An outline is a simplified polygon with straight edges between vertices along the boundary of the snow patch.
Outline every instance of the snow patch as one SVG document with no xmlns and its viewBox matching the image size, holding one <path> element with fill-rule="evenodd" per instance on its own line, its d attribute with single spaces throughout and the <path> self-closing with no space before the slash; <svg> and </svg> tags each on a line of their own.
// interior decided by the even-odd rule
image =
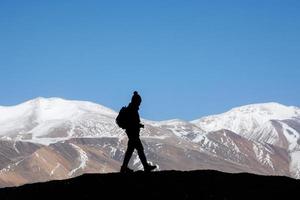
<svg viewBox="0 0 300 200">
<path fill-rule="evenodd" d="M 263 146 L 264 145 L 257 143 L 253 143 L 253 150 L 255 154 L 258 161 L 263 164 L 269 166 L 274 170 L 274 167 L 270 157 L 270 154 L 265 152 L 264 153 Z"/>
<path fill-rule="evenodd" d="M 71 176 L 78 170 L 80 169 L 84 169 L 86 166 L 88 159 L 88 157 L 86 153 L 83 149 L 76 145 L 71 143 L 72 146 L 76 149 L 79 154 L 79 158 L 77 158 L 80 162 L 79 166 L 71 171 L 70 171 L 68 175 Z"/>
<path fill-rule="evenodd" d="M 300 179 L 300 151 L 295 151 L 297 152 L 293 152 L 290 154 L 291 158 L 290 166 L 289 169 L 290 167 L 290 171 L 292 175 L 292 176 L 298 179 Z"/>
<path fill-rule="evenodd" d="M 15 150 L 18 154 L 20 153 L 16 146 L 16 142 L 15 140 L 13 146 Z"/>
<path fill-rule="evenodd" d="M 58 164 L 51 170 L 50 175 L 51 176 L 53 176 L 54 172 L 62 165 L 60 163 L 56 163 Z"/>
<path fill-rule="evenodd" d="M 293 150 L 297 146 L 297 142 L 299 138 L 299 133 L 294 129 L 284 123 L 281 123 L 283 129 L 283 133 L 285 137 L 289 143 L 289 150 Z"/>
</svg>

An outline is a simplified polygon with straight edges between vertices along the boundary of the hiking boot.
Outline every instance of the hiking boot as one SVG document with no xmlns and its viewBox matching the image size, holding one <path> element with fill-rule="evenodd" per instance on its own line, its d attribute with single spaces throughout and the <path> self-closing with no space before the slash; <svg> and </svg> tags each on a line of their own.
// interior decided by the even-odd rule
<svg viewBox="0 0 300 200">
<path fill-rule="evenodd" d="M 145 168 L 144 166 L 144 171 L 147 172 L 153 171 L 153 170 L 157 168 L 157 166 L 156 165 L 152 165 L 148 164 Z"/>
<path fill-rule="evenodd" d="M 130 173 L 135 172 L 133 170 L 127 167 L 122 166 L 120 172 L 123 173 Z"/>
</svg>

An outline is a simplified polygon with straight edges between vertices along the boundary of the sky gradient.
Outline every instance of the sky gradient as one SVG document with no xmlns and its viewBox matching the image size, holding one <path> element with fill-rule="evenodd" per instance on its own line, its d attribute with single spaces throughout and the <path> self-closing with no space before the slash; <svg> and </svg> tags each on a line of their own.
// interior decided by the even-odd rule
<svg viewBox="0 0 300 200">
<path fill-rule="evenodd" d="M 28 1 L 0 0 L 0 105 L 14 105 L 36 97 L 59 97 L 68 99 L 92 101 L 116 110 L 128 103 L 134 90 L 138 90 L 143 98 L 141 113 L 142 117 L 154 120 L 160 120 L 176 118 L 191 120 L 207 115 L 221 113 L 233 107 L 252 103 L 277 102 L 287 105 L 300 106 L 300 89 L 299 85 L 300 69 L 300 0 L 284 0 L 206 1 L 93 1 L 66 1 L 62 0 L 44 1 Z"/>
</svg>

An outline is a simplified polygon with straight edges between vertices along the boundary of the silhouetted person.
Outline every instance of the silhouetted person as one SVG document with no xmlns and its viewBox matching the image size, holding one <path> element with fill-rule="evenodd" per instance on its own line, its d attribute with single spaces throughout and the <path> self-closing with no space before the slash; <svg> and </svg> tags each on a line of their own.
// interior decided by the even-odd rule
<svg viewBox="0 0 300 200">
<path fill-rule="evenodd" d="M 141 141 L 139 137 L 140 129 L 140 128 L 144 128 L 144 124 L 141 124 L 139 115 L 138 111 L 142 100 L 139 94 L 135 91 L 129 104 L 126 109 L 127 125 L 125 129 L 125 131 L 128 137 L 128 144 L 124 159 L 123 164 L 120 171 L 123 172 L 130 172 L 134 171 L 129 168 L 128 169 L 128 164 L 132 155 L 134 151 L 134 149 L 136 149 L 139 157 L 144 168 L 144 171 L 150 171 L 154 170 L 157 166 L 153 166 L 148 163 L 145 155 L 143 146 Z"/>
</svg>

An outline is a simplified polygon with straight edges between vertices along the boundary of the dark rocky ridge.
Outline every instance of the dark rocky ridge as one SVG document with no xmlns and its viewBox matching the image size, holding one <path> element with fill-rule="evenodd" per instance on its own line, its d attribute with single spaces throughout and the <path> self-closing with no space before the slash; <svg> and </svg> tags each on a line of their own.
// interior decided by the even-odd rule
<svg viewBox="0 0 300 200">
<path fill-rule="evenodd" d="M 86 174 L 72 179 L 46 182 L 42 183 L 28 184 L 20 187 L 4 188 L 0 189 L 0 196 L 1 200 L 22 198 L 23 199 L 52 199 L 56 198 L 79 199 L 169 199 L 261 199 L 282 198 L 287 199 L 292 197 L 297 199 L 297 193 L 300 187 L 300 181 L 291 178 L 278 176 L 263 176 L 245 173 L 236 174 L 226 173 L 210 170 L 203 170 L 199 171 L 162 171 L 149 173 L 139 172 L 128 174 L 113 173 L 107 174 Z"/>
</svg>

